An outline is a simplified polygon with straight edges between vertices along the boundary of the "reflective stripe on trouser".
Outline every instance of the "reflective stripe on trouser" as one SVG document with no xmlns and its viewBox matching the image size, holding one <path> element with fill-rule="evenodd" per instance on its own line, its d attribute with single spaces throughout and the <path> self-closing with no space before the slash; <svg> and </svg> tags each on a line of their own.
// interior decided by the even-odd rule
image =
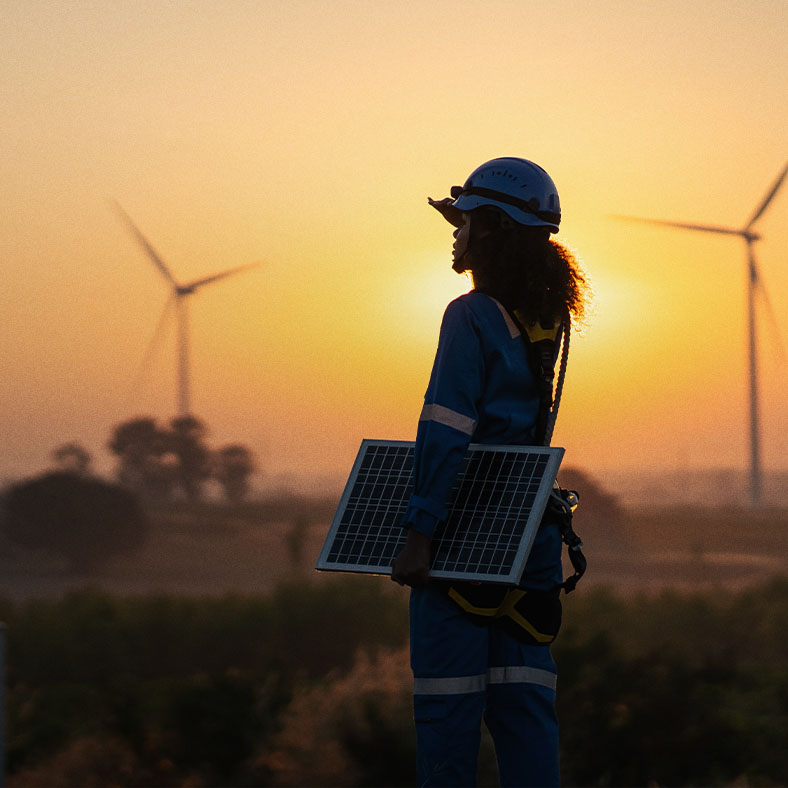
<svg viewBox="0 0 788 788">
<path fill-rule="evenodd" d="M 411 663 L 414 675 L 414 707 L 418 745 L 418 785 L 425 787 L 475 785 L 482 716 L 495 743 L 501 786 L 558 786 L 558 729 L 554 710 L 555 688 L 555 666 L 548 647 L 523 644 L 508 635 L 495 623 L 488 627 L 475 625 L 439 588 L 429 585 L 412 591 L 410 611 L 411 623 Z"/>
</svg>

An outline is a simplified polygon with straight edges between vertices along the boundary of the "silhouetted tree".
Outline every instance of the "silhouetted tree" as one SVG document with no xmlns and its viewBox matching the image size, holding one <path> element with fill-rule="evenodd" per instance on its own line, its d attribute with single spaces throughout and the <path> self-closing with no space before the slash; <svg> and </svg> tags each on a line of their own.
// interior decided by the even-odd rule
<svg viewBox="0 0 788 788">
<path fill-rule="evenodd" d="M 145 521 L 136 496 L 129 490 L 93 477 L 86 477 L 64 472 L 53 472 L 11 486 L 6 494 L 5 506 L 4 531 L 11 542 L 28 547 L 40 549 L 67 558 L 71 570 L 83 573 L 91 570 L 111 556 L 128 552 L 140 546 L 144 538 Z"/>
<path fill-rule="evenodd" d="M 170 497 L 176 481 L 176 469 L 177 459 L 173 453 L 171 435 L 157 425 L 154 419 L 149 417 L 142 417 L 127 421 L 115 427 L 112 437 L 108 444 L 109 449 L 120 459 L 117 476 L 120 483 L 147 497 L 158 499 L 165 499 Z"/>
<path fill-rule="evenodd" d="M 595 558 L 603 552 L 611 555 L 631 553 L 637 549 L 627 531 L 623 508 L 617 495 L 612 494 L 603 488 L 600 483 L 585 472 L 578 469 L 569 467 L 558 472 L 558 483 L 565 488 L 579 492 L 579 506 L 573 517 L 573 527 L 585 544 L 584 552 L 589 562 L 589 576 L 593 573 Z M 625 493 L 625 490 L 616 490 L 616 493 Z"/>
<path fill-rule="evenodd" d="M 580 498 L 578 513 L 582 513 L 583 521 L 599 521 L 609 523 L 617 523 L 621 518 L 622 511 L 617 497 L 607 491 L 595 480 L 585 472 L 579 469 L 570 467 L 565 469 L 561 469 L 558 474 L 558 482 L 564 488 L 577 491 Z"/>
<path fill-rule="evenodd" d="M 256 469 L 255 460 L 250 450 L 241 444 L 231 444 L 222 448 L 216 453 L 214 473 L 216 480 L 221 484 L 226 498 L 232 503 L 239 503 L 245 499 L 249 490 L 249 479 Z"/>
<path fill-rule="evenodd" d="M 249 479 L 256 468 L 253 452 L 239 444 L 230 444 L 214 453 L 206 443 L 207 428 L 204 423 L 194 416 L 180 416 L 171 420 L 168 427 L 160 427 L 153 418 L 147 417 L 133 419 L 116 426 L 108 445 L 110 449 L 119 459 L 117 477 L 120 483 L 151 499 L 170 499 L 177 489 L 188 501 L 198 501 L 202 498 L 204 483 L 213 476 L 221 485 L 228 500 L 237 503 L 245 498 L 249 489 Z"/>
<path fill-rule="evenodd" d="M 171 429 L 168 439 L 170 449 L 177 459 L 176 466 L 177 482 L 187 499 L 192 501 L 201 500 L 203 483 L 212 475 L 212 460 L 211 453 L 205 442 L 206 427 L 200 420 L 192 416 L 175 417 L 170 423 Z"/>
<path fill-rule="evenodd" d="M 92 457 L 88 451 L 80 444 L 76 442 L 69 442 L 55 448 L 52 452 L 51 456 L 56 466 L 57 470 L 76 474 L 81 476 L 88 475 L 91 471 Z"/>
</svg>

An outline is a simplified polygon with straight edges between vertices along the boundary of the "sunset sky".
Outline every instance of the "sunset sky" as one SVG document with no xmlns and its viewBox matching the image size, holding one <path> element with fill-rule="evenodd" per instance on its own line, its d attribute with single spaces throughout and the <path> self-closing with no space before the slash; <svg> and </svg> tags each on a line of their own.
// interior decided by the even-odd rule
<svg viewBox="0 0 788 788">
<path fill-rule="evenodd" d="M 169 420 L 176 409 L 174 325 L 147 367 L 139 369 L 168 296 L 166 284 L 110 206 L 117 199 L 182 282 L 257 260 L 261 266 L 201 290 L 191 301 L 193 411 L 208 424 L 212 445 L 241 441 L 255 451 L 268 477 L 344 477 L 362 438 L 413 439 L 445 304 L 469 285 L 451 270 L 451 228 L 428 205 L 488 158 L 512 154 L 544 165 L 557 184 L 564 211 L 559 239 L 577 252 L 595 289 L 594 309 L 581 335 L 575 335 L 554 444 L 567 447 L 566 463 L 607 475 L 617 468 L 746 467 L 748 461 L 745 320 L 745 248 L 739 239 L 621 222 L 614 213 L 731 226 L 744 226 L 788 159 L 788 1 L 778 0 L 520 2 L 336 0 L 140 2 L 3 0 L 0 30 L 0 258 L 4 275 L 0 298 L 0 480 L 39 472 L 59 443 L 80 441 L 93 453 L 100 471 L 113 467 L 105 446 L 113 425 L 138 414 Z M 760 331 L 764 461 L 766 469 L 788 469 L 787 327 L 788 301 L 788 183 L 759 222 L 758 258 L 783 337 L 763 310 Z"/>
</svg>

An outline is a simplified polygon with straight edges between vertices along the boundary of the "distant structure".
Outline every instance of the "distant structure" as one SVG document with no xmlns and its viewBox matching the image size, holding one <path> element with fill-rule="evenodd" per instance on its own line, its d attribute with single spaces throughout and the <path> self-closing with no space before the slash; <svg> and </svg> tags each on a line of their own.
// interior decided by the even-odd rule
<svg viewBox="0 0 788 788">
<path fill-rule="evenodd" d="M 200 288 L 257 265 L 258 263 L 246 264 L 198 279 L 186 284 L 179 284 L 165 263 L 120 205 L 113 201 L 113 205 L 149 258 L 172 290 L 163 310 L 156 333 L 158 335 L 170 308 L 174 304 L 176 309 L 178 326 L 177 383 L 178 416 L 191 416 L 190 383 L 190 342 L 187 303 L 187 298 L 195 293 Z"/>
<path fill-rule="evenodd" d="M 779 190 L 788 172 L 788 162 L 747 223 L 741 229 L 726 227 L 621 216 L 619 218 L 696 231 L 738 236 L 745 241 L 747 260 L 747 314 L 749 357 L 749 377 L 750 467 L 750 501 L 754 507 L 760 506 L 762 501 L 762 477 L 758 378 L 757 319 L 756 310 L 756 291 L 759 290 L 766 304 L 770 308 L 769 297 L 759 273 L 754 253 L 754 243 L 762 238 L 752 228 L 765 211 Z"/>
</svg>

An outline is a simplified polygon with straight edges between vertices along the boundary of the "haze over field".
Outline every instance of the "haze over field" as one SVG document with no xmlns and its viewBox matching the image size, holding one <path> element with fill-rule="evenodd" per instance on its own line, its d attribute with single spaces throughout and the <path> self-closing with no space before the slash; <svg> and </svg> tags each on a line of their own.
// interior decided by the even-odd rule
<svg viewBox="0 0 788 788">
<path fill-rule="evenodd" d="M 174 331 L 133 384 L 168 294 L 164 283 L 109 205 L 114 198 L 123 206 L 181 282 L 258 260 L 264 265 L 205 289 L 192 299 L 193 411 L 210 426 L 215 442 L 243 441 L 258 453 L 268 474 L 343 476 L 363 437 L 413 438 L 445 304 L 469 285 L 450 270 L 451 228 L 427 206 L 426 196 L 443 197 L 479 163 L 497 155 L 522 155 L 543 164 L 559 186 L 564 217 L 558 238 L 578 251 L 595 289 L 595 309 L 581 337 L 576 335 L 554 444 L 566 446 L 568 463 L 590 469 L 746 468 L 747 442 L 744 245 L 738 239 L 621 223 L 612 213 L 730 226 L 743 226 L 788 159 L 788 91 L 784 54 L 788 49 L 788 5 L 782 0 L 634 3 L 556 3 L 544 7 L 508 2 L 322 2 L 60 3 L 48 0 L 5 0 L 0 30 L 2 189 L 0 196 L 0 247 L 4 276 L 0 306 L 0 479 L 39 471 L 56 445 L 78 439 L 109 466 L 103 447 L 114 425 L 137 414 L 168 420 L 176 410 Z M 771 322 L 762 321 L 763 464 L 770 471 L 788 470 L 786 367 Z M 757 223 L 759 263 L 780 325 L 788 308 L 788 191 L 783 191 Z"/>
</svg>

